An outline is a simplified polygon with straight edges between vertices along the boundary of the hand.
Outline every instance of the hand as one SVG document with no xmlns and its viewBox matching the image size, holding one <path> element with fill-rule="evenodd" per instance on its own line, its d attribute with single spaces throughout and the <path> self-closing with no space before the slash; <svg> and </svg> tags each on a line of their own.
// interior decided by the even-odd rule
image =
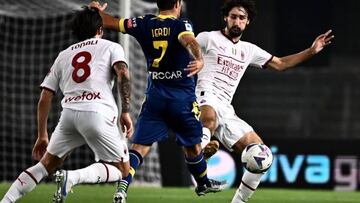
<svg viewBox="0 0 360 203">
<path fill-rule="evenodd" d="M 32 155 L 33 159 L 34 159 L 38 161 L 42 158 L 46 151 L 47 145 L 48 147 L 48 142 L 49 142 L 47 134 L 45 135 L 47 136 L 38 136 L 37 140 L 36 141 L 32 151 Z"/>
<path fill-rule="evenodd" d="M 333 30 L 328 30 L 327 32 L 318 36 L 313 43 L 310 49 L 315 54 L 319 53 L 323 48 L 331 43 L 331 41 L 334 37 L 334 35 L 330 35 L 332 31 Z"/>
<path fill-rule="evenodd" d="M 97 1 L 92 1 L 88 6 L 93 8 L 97 8 L 98 10 L 103 12 L 107 7 L 108 5 L 109 4 L 105 3 L 101 6 L 101 4 Z"/>
<path fill-rule="evenodd" d="M 203 67 L 204 63 L 202 59 L 200 60 L 195 60 L 190 62 L 187 66 L 188 67 L 183 70 L 187 71 L 191 72 L 186 76 L 190 77 L 198 73 Z"/>
<path fill-rule="evenodd" d="M 129 138 L 131 138 L 133 133 L 133 123 L 129 113 L 121 113 L 120 120 L 120 125 L 123 133 L 126 133 L 126 137 Z"/>
</svg>

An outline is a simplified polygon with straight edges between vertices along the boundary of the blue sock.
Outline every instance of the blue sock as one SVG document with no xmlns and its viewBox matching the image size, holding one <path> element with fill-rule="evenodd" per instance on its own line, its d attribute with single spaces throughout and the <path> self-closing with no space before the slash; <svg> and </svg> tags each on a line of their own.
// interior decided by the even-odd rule
<svg viewBox="0 0 360 203">
<path fill-rule="evenodd" d="M 196 181 L 198 185 L 208 185 L 209 183 L 209 181 L 207 175 L 207 163 L 204 158 L 202 153 L 196 157 L 193 158 L 185 157 L 185 161 L 191 174 L 192 174 Z"/>
<path fill-rule="evenodd" d="M 118 189 L 122 191 L 127 192 L 128 188 L 131 183 L 137 169 L 143 162 L 143 158 L 137 151 L 133 150 L 129 150 L 130 164 L 130 168 L 129 175 L 123 178 L 122 179 L 119 183 Z"/>
</svg>

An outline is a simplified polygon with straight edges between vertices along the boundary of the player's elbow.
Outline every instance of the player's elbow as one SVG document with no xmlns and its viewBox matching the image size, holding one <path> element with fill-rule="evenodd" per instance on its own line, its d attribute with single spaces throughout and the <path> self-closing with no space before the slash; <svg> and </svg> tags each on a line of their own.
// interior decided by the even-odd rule
<svg viewBox="0 0 360 203">
<path fill-rule="evenodd" d="M 269 66 L 273 69 L 277 71 L 283 72 L 284 71 L 288 68 L 289 68 L 289 66 L 286 62 L 281 60 L 281 59 L 278 58 L 274 60 L 269 63 L 268 66 Z"/>
</svg>

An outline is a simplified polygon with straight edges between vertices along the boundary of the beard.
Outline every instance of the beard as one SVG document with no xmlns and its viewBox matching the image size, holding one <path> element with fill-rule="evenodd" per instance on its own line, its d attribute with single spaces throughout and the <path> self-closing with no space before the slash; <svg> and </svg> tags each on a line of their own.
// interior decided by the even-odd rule
<svg viewBox="0 0 360 203">
<path fill-rule="evenodd" d="M 228 27 L 229 35 L 229 37 L 234 38 L 240 37 L 242 35 L 243 31 L 243 30 L 240 29 L 242 28 L 235 26 L 231 26 L 233 27 Z"/>
</svg>

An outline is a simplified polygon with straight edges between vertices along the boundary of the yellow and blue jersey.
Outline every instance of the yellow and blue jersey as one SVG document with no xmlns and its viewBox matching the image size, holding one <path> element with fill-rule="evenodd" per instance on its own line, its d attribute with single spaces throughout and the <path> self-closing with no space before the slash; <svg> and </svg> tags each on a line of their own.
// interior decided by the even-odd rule
<svg viewBox="0 0 360 203">
<path fill-rule="evenodd" d="M 147 63 L 147 68 L 149 73 L 148 80 L 148 85 L 146 93 L 146 101 L 142 104 L 142 109 L 137 122 L 132 140 L 134 144 L 150 145 L 155 142 L 167 139 L 169 130 L 172 129 L 179 145 L 190 147 L 201 142 L 202 130 L 202 126 L 199 120 L 200 112 L 196 100 L 195 92 L 196 78 L 192 77 L 186 77 L 188 73 L 184 71 L 191 60 L 191 57 L 187 50 L 180 44 L 179 39 L 184 34 L 193 34 L 192 24 L 186 20 L 180 20 L 173 16 L 153 15 L 147 15 L 140 17 L 120 20 L 120 31 L 131 35 L 137 39 L 141 46 L 146 57 Z"/>
<path fill-rule="evenodd" d="M 192 59 L 187 50 L 180 44 L 179 39 L 183 34 L 190 34 L 194 35 L 192 25 L 188 20 L 182 20 L 178 19 L 174 16 L 162 15 L 147 15 L 139 17 L 126 19 L 121 19 L 119 22 L 120 31 L 131 35 L 136 38 L 142 48 L 146 58 L 148 73 L 148 85 L 146 93 L 148 95 L 153 95 L 153 94 L 170 99 L 183 100 L 195 100 L 195 93 L 196 77 L 187 77 L 188 72 L 184 71 L 184 70 Z"/>
</svg>

